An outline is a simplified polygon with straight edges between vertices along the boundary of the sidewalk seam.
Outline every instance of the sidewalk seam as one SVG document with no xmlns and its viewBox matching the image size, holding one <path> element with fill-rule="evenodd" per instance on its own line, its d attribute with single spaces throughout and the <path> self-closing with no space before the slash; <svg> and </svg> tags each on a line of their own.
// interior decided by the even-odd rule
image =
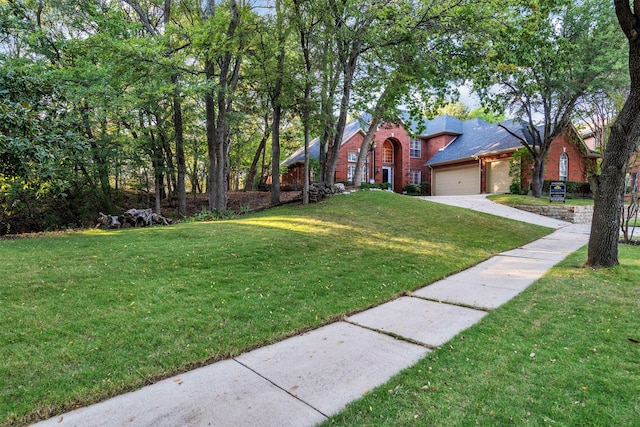
<svg viewBox="0 0 640 427">
<path fill-rule="evenodd" d="M 290 396 L 318 413 L 327 419 L 329 418 L 329 416 L 298 396 L 290 392 L 263 375 L 235 358 L 232 358 L 232 360 L 261 378 L 265 380 L 271 384 L 275 387 L 281 390 Z"/>
</svg>

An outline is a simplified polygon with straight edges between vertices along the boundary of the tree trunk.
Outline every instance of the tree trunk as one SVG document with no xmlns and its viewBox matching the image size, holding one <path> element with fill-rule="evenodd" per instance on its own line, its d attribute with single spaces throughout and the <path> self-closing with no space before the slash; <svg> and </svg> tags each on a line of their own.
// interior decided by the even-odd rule
<svg viewBox="0 0 640 427">
<path fill-rule="evenodd" d="M 281 116 L 281 107 L 277 104 L 273 110 L 272 144 L 272 175 L 271 198 L 271 204 L 276 206 L 280 201 L 280 139 L 279 135 L 280 135 L 279 129 Z M 279 101 L 276 102 L 279 104 Z"/>
<path fill-rule="evenodd" d="M 338 122 L 335 133 L 333 143 L 328 152 L 325 179 L 325 183 L 331 188 L 334 183 L 338 157 L 342 142 L 347 116 L 352 86 L 358 58 L 360 51 L 360 46 L 357 41 L 353 49 L 354 53 L 344 65 L 343 76 L 343 87 Z"/>
<path fill-rule="evenodd" d="M 544 156 L 539 154 L 534 158 L 534 161 L 532 171 L 532 195 L 538 198 L 542 197 L 542 193 L 544 181 L 544 161 L 546 154 Z"/>
<path fill-rule="evenodd" d="M 378 126 L 380 122 L 380 118 L 374 116 L 371 120 L 366 135 L 362 142 L 355 169 L 353 180 L 353 184 L 356 188 L 360 187 L 362 180 L 362 173 L 367 156 L 370 154 L 374 141 L 375 133 Z"/>
<path fill-rule="evenodd" d="M 184 143 L 183 124 L 181 102 L 180 96 L 179 81 L 177 76 L 173 76 L 172 81 L 174 85 L 173 110 L 174 116 L 175 143 L 176 149 L 177 173 L 176 191 L 178 203 L 178 212 L 182 215 L 187 215 L 186 196 L 186 188 L 185 184 L 186 174 L 186 162 L 184 150 Z M 168 0 L 164 3 L 171 3 Z"/>
<path fill-rule="evenodd" d="M 206 124 L 207 154 L 208 156 L 208 178 L 207 182 L 208 202 L 208 206 L 210 211 L 214 210 L 216 206 L 215 194 L 216 170 L 216 162 L 215 119 L 215 113 L 214 100 L 211 93 L 206 93 L 205 98 Z M 205 65 L 207 80 L 211 80 L 214 76 L 213 66 L 212 62 Z"/>
<path fill-rule="evenodd" d="M 252 161 L 245 183 L 244 192 L 254 188 L 254 184 L 255 178 L 257 171 L 257 166 L 263 151 L 266 147 L 266 143 L 270 135 L 270 131 L 271 127 L 269 125 L 268 115 L 265 115 L 265 130 L 262 138 L 260 142 L 257 150 Z"/>
<path fill-rule="evenodd" d="M 278 42 L 279 46 L 276 70 L 276 79 L 271 99 L 273 107 L 272 147 L 272 175 L 271 198 L 271 204 L 276 206 L 280 201 L 280 194 L 281 190 L 280 185 L 280 126 L 282 114 L 282 89 L 284 70 L 285 48 L 285 42 L 286 34 L 284 30 L 284 26 L 282 12 L 282 5 L 280 0 L 276 0 L 276 9 L 278 24 Z"/>
<path fill-rule="evenodd" d="M 621 212 L 624 207 L 624 198 L 625 180 L 628 164 L 640 138 L 640 21 L 637 16 L 638 10 L 632 11 L 628 0 L 613 0 L 619 23 L 629 42 L 629 72 L 631 80 L 630 93 L 621 112 L 612 127 L 605 150 L 600 176 L 591 180 L 595 185 L 595 198 L 590 240 L 589 239 L 587 265 L 596 268 L 618 265 L 618 244 L 620 229 Z"/>
<path fill-rule="evenodd" d="M 601 171 L 601 175 L 592 181 L 596 186 L 594 193 L 595 197 L 590 239 L 588 246 L 588 265 L 595 268 L 613 266 L 618 264 L 618 249 L 621 215 L 624 205 L 624 196 L 626 172 L 631 155 L 636 148 L 640 129 L 640 92 L 636 91 L 630 94 L 623 109 L 611 129 L 610 135 L 605 150 Z M 640 62 L 637 70 L 640 74 Z"/>
</svg>

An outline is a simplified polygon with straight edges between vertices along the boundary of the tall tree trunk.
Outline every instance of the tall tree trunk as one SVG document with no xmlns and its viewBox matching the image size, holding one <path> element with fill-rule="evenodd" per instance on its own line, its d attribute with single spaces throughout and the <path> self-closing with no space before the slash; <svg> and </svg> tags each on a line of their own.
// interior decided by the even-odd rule
<svg viewBox="0 0 640 427">
<path fill-rule="evenodd" d="M 281 0 L 276 0 L 276 9 L 278 25 L 278 42 L 279 46 L 276 71 L 276 79 L 271 99 L 273 107 L 272 147 L 272 175 L 271 198 L 271 204 L 276 206 L 280 201 L 280 127 L 282 112 L 282 87 L 283 83 L 286 33 L 284 27 L 282 12 L 282 4 Z"/>
<path fill-rule="evenodd" d="M 186 188 L 185 184 L 186 174 L 186 162 L 184 150 L 184 138 L 183 127 L 182 110 L 178 77 L 174 75 L 172 79 L 174 86 L 173 108 L 175 137 L 176 156 L 177 166 L 177 174 L 176 191 L 178 203 L 178 212 L 183 216 L 187 214 L 186 199 Z M 169 0 L 165 2 L 170 4 Z"/>
<path fill-rule="evenodd" d="M 311 88 L 311 69 L 310 48 L 309 46 L 311 29 L 304 24 L 303 16 L 301 6 L 302 0 L 294 0 L 296 16 L 300 37 L 300 45 L 302 49 L 305 65 L 305 79 L 302 108 L 302 117 L 304 140 L 304 176 L 302 198 L 304 206 L 309 203 L 310 170 L 309 159 L 310 127 L 311 104 L 310 100 Z"/>
<path fill-rule="evenodd" d="M 216 139 L 215 134 L 216 130 L 215 121 L 215 111 L 214 100 L 212 94 L 208 93 L 205 96 L 206 131 L 208 163 L 208 178 L 207 182 L 208 202 L 209 210 L 212 211 L 216 208 L 215 192 L 216 188 L 215 184 L 216 180 L 216 168 L 215 166 L 217 162 L 216 149 Z M 206 71 L 207 79 L 213 79 L 213 64 L 206 64 Z"/>
<path fill-rule="evenodd" d="M 218 80 L 216 86 L 215 99 L 206 97 L 205 101 L 207 105 L 207 128 L 209 159 L 209 208 L 221 213 L 227 209 L 227 200 L 229 165 L 228 155 L 230 147 L 228 115 L 232 108 L 233 93 L 237 85 L 240 68 L 241 60 L 239 55 L 231 51 L 232 47 L 228 48 L 216 57 L 218 68 Z M 234 40 L 240 21 L 236 0 L 229 0 L 230 19 L 226 34 L 227 40 Z M 214 15 L 215 8 L 215 0 L 207 0 L 205 7 L 205 21 Z M 206 67 L 207 79 L 212 81 L 214 77 L 212 63 Z M 217 115 L 214 122 L 213 116 L 214 101 Z M 208 139 L 211 131 L 212 139 Z"/>
<path fill-rule="evenodd" d="M 618 248 L 621 214 L 624 204 L 625 177 L 629 161 L 640 139 L 640 16 L 638 16 L 640 4 L 636 2 L 633 12 L 629 0 L 613 0 L 619 23 L 629 42 L 629 71 L 631 80 L 630 93 L 618 117 L 612 127 L 605 151 L 600 176 L 591 180 L 595 194 L 594 211 L 588 248 L 587 264 L 593 268 L 610 267 L 618 264 Z"/>
<path fill-rule="evenodd" d="M 257 150 L 253 158 L 245 183 L 244 192 L 254 188 L 255 177 L 257 172 L 257 166 L 261 156 L 266 147 L 266 143 L 270 136 L 271 128 L 269 121 L 268 114 L 265 114 L 264 121 L 265 119 L 265 128 L 263 136 L 260 142 Z"/>
<path fill-rule="evenodd" d="M 532 195 L 535 197 L 540 198 L 542 195 L 543 186 L 544 182 L 544 161 L 546 154 L 544 155 L 539 154 L 534 158 L 534 162 L 532 170 Z"/>
<path fill-rule="evenodd" d="M 280 133 L 279 131 L 281 115 L 281 109 L 280 105 L 276 105 L 273 110 L 272 144 L 272 175 L 271 198 L 271 204 L 276 206 L 280 201 L 280 144 Z"/>
<path fill-rule="evenodd" d="M 325 178 L 325 183 L 331 187 L 334 183 L 339 152 L 342 142 L 347 117 L 352 85 L 361 48 L 359 41 L 354 41 L 351 52 L 347 60 L 343 65 L 343 86 L 338 121 L 333 142 L 327 155 L 327 160 Z"/>
<path fill-rule="evenodd" d="M 357 160 L 353 178 L 353 185 L 357 188 L 361 186 L 364 165 L 373 145 L 376 130 L 381 120 L 379 115 L 374 114 L 369 124 L 367 132 L 361 144 L 360 151 Z"/>
</svg>

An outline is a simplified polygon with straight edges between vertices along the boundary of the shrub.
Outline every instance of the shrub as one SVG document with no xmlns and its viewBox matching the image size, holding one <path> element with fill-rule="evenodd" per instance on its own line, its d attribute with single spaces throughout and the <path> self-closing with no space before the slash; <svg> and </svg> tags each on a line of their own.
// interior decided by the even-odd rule
<svg viewBox="0 0 640 427">
<path fill-rule="evenodd" d="M 403 193 L 405 193 L 409 195 L 420 195 L 421 193 L 421 189 L 419 185 L 412 184 L 408 184 L 403 187 Z"/>
<path fill-rule="evenodd" d="M 579 198 L 591 198 L 592 196 L 590 185 L 588 182 L 565 181 L 567 195 Z M 543 193 L 549 193 L 550 182 L 556 182 L 559 180 L 545 180 L 543 183 Z"/>
<path fill-rule="evenodd" d="M 420 194 L 423 195 L 430 195 L 430 182 L 424 181 L 420 183 Z"/>
<path fill-rule="evenodd" d="M 366 182 L 361 182 L 360 189 L 379 189 L 386 190 L 391 188 L 391 183 L 373 183 L 373 184 Z"/>
</svg>

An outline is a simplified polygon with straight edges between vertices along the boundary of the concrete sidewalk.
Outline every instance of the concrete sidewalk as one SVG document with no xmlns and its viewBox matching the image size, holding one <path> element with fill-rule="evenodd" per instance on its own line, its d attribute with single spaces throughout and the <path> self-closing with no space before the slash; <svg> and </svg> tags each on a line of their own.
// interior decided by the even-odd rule
<svg viewBox="0 0 640 427">
<path fill-rule="evenodd" d="M 320 423 L 375 387 L 382 384 L 401 370 L 414 364 L 432 349 L 444 344 L 460 332 L 477 322 L 490 311 L 514 297 L 569 254 L 588 242 L 589 225 L 574 225 L 495 204 L 480 196 L 461 196 L 452 198 L 427 198 L 432 201 L 455 205 L 557 228 L 555 232 L 539 240 L 496 256 L 472 268 L 425 287 L 411 294 L 302 335 L 217 363 L 176 376 L 127 394 L 35 424 L 41 426 L 310 426 Z"/>
</svg>

